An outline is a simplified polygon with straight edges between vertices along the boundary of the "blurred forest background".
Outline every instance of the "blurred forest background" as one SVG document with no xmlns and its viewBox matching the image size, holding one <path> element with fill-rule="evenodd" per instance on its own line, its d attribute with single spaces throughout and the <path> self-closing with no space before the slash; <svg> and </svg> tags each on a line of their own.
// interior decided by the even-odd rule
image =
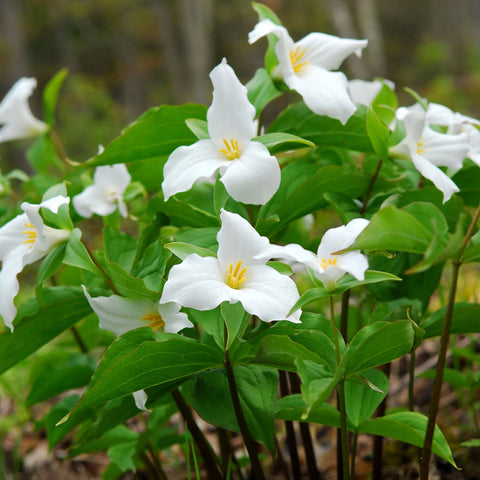
<svg viewBox="0 0 480 480">
<path fill-rule="evenodd" d="M 247 36 L 258 20 L 249 0 L 0 0 L 0 98 L 20 76 L 35 76 L 40 84 L 31 101 L 35 113 L 41 117 L 41 90 L 54 73 L 65 66 L 70 72 L 60 96 L 57 129 L 71 158 L 82 161 L 92 156 L 100 143 L 105 145 L 127 124 L 149 107 L 162 104 L 179 104 L 187 102 L 210 103 L 212 88 L 207 74 L 225 55 L 242 82 L 248 81 L 262 64 L 266 43 L 262 41 L 252 46 L 248 45 Z M 369 44 L 362 59 L 349 58 L 342 67 L 349 78 L 372 79 L 378 75 L 395 81 L 402 104 L 414 103 L 402 89 L 408 85 L 430 100 L 442 103 L 466 114 L 480 117 L 480 0 L 264 0 L 278 15 L 296 41 L 313 30 L 353 38 L 368 38 Z M 24 148 L 15 142 L 0 146 L 1 162 L 21 166 Z M 282 108 L 282 99 L 274 101 L 270 116 Z"/>
</svg>

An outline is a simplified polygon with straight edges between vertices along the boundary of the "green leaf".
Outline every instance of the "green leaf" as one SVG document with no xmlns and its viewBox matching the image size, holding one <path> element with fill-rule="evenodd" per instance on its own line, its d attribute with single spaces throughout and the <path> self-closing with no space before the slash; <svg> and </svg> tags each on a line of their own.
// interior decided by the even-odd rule
<svg viewBox="0 0 480 480">
<path fill-rule="evenodd" d="M 443 381 L 450 384 L 455 387 L 468 388 L 472 388 L 472 383 L 471 375 L 465 374 L 457 370 L 449 368 L 445 368 L 443 374 Z M 422 378 L 434 379 L 436 375 L 436 370 L 427 370 L 417 375 L 417 377 Z"/>
<path fill-rule="evenodd" d="M 243 332 L 246 327 L 251 316 L 247 313 L 245 311 L 241 303 L 239 302 L 232 304 L 224 301 L 221 305 L 221 312 L 228 332 L 227 341 L 225 346 L 225 350 L 229 350 L 235 339 L 242 336 Z"/>
<path fill-rule="evenodd" d="M 215 308 L 215 309 L 208 311 L 188 310 L 188 317 L 201 327 L 209 334 L 213 337 L 218 346 L 223 350 L 225 345 L 225 341 L 224 336 L 225 332 L 224 321 L 220 307 Z"/>
<path fill-rule="evenodd" d="M 42 301 L 34 299 L 22 305 L 14 323 L 15 327 L 13 334 L 8 331 L 0 334 L 0 374 L 4 372 L 55 338 L 61 333 L 92 312 L 81 288 L 73 287 L 53 287 L 42 290 Z"/>
<path fill-rule="evenodd" d="M 66 249 L 66 244 L 62 244 L 50 251 L 47 255 L 43 260 L 39 268 L 37 280 L 39 284 L 43 283 L 48 278 L 56 273 L 58 269 L 62 266 L 65 253 Z"/>
<path fill-rule="evenodd" d="M 137 437 L 131 441 L 119 443 L 108 448 L 107 453 L 112 462 L 123 472 L 131 471 L 135 471 L 135 465 L 133 459 L 136 453 L 137 443 Z"/>
<path fill-rule="evenodd" d="M 169 250 L 175 255 L 182 260 L 183 260 L 188 256 L 194 253 L 202 257 L 206 257 L 211 256 L 216 258 L 216 254 L 210 250 L 192 244 L 180 242 L 171 242 L 164 245 Z"/>
<path fill-rule="evenodd" d="M 92 260 L 85 246 L 81 241 L 82 231 L 76 227 L 72 232 L 67 242 L 64 260 L 65 264 L 84 269 L 98 276 L 103 277 L 102 271 L 98 268 Z"/>
<path fill-rule="evenodd" d="M 268 133 L 263 135 L 256 137 L 252 140 L 260 142 L 269 149 L 272 153 L 287 150 L 291 150 L 297 148 L 301 148 L 307 146 L 312 147 L 316 147 L 311 141 L 301 138 L 297 136 L 286 133 Z"/>
<path fill-rule="evenodd" d="M 394 120 L 396 111 L 398 106 L 398 102 L 394 90 L 384 83 L 381 89 L 373 101 L 372 106 L 374 110 L 380 118 L 380 119 L 385 125 L 389 125 Z"/>
<path fill-rule="evenodd" d="M 460 196 L 466 204 L 475 208 L 480 202 L 480 168 L 475 164 L 473 164 L 469 167 L 465 167 L 459 170 L 452 178 L 452 179 L 459 188 L 461 190 L 454 195 Z"/>
<path fill-rule="evenodd" d="M 187 119 L 185 122 L 187 126 L 195 135 L 199 140 L 204 139 L 208 139 L 210 138 L 208 130 L 208 125 L 207 121 L 202 120 L 194 118 L 190 119 Z"/>
<path fill-rule="evenodd" d="M 480 324 L 479 320 L 480 316 L 480 305 L 473 303 L 459 302 L 454 305 L 452 321 L 450 332 L 452 334 L 457 334 L 480 333 Z M 425 330 L 425 338 L 429 338 L 441 335 L 445 318 L 446 310 L 446 306 L 437 310 L 429 317 L 425 321 L 421 323 L 421 327 Z"/>
<path fill-rule="evenodd" d="M 381 120 L 373 108 L 374 107 L 369 107 L 367 111 L 367 132 L 372 145 L 376 153 L 382 160 L 386 160 L 388 157 L 389 140 L 390 130 Z"/>
<path fill-rule="evenodd" d="M 261 68 L 256 71 L 254 76 L 246 85 L 248 92 L 248 100 L 255 106 L 257 115 L 263 110 L 268 103 L 282 94 L 282 92 L 277 89 L 271 77 L 265 69 Z"/>
<path fill-rule="evenodd" d="M 392 206 L 387 206 L 381 210 L 372 217 L 368 226 L 363 230 L 349 250 L 364 249 L 379 249 L 417 253 L 424 253 L 428 247 L 433 235 L 430 227 L 430 230 L 414 216 L 406 211 Z"/>
<path fill-rule="evenodd" d="M 340 121 L 326 116 L 321 116 L 313 113 L 302 101 L 286 108 L 269 127 L 268 132 L 280 132 L 289 133 L 311 141 L 317 146 L 326 145 L 336 146 L 351 150 L 363 152 L 374 152 L 366 127 L 367 109 L 361 104 L 357 110 L 343 126 Z"/>
<path fill-rule="evenodd" d="M 105 245 L 105 257 L 111 262 L 117 263 L 129 272 L 132 269 L 136 254 L 137 240 L 132 236 L 122 232 L 115 228 L 105 227 L 103 233 Z"/>
<path fill-rule="evenodd" d="M 428 418 L 420 413 L 414 412 L 398 412 L 381 417 L 365 421 L 360 424 L 357 429 L 358 433 L 363 433 L 391 438 L 420 447 L 424 447 L 423 446 Z M 447 461 L 456 468 L 458 468 L 455 463 L 449 446 L 438 426 L 436 425 L 432 447 L 432 452 Z"/>
<path fill-rule="evenodd" d="M 57 103 L 59 92 L 62 85 L 68 73 L 67 69 L 64 68 L 57 72 L 50 80 L 45 87 L 43 92 L 43 96 L 44 118 L 46 123 L 52 128 L 54 124 L 54 115 Z"/>
<path fill-rule="evenodd" d="M 153 160 L 158 161 L 163 160 L 179 146 L 192 144 L 197 140 L 195 136 L 186 125 L 186 120 L 194 118 L 204 120 L 206 116 L 206 106 L 189 104 L 181 106 L 170 106 L 164 105 L 151 109 L 148 114 L 141 116 L 138 120 L 127 127 L 118 138 L 114 139 L 105 149 L 102 153 L 96 156 L 88 162 L 88 166 L 109 165 L 119 163 L 129 163 L 144 160 Z M 159 182 L 164 179 L 160 169 L 161 178 Z"/>
<path fill-rule="evenodd" d="M 400 320 L 392 323 L 386 322 L 378 322 L 363 327 L 353 338 L 347 350 L 346 371 L 346 375 L 352 375 L 387 363 L 406 354 L 412 349 L 415 339 L 415 332 L 411 321 L 405 320 Z"/>
</svg>

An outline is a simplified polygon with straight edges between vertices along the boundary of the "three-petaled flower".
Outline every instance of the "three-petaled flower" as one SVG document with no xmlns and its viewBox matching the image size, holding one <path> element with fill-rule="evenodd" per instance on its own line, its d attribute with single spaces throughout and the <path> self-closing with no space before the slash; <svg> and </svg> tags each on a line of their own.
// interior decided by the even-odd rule
<svg viewBox="0 0 480 480">
<path fill-rule="evenodd" d="M 13 219 L 0 228 L 0 260 L 2 264 L 0 272 L 0 315 L 7 326 L 13 331 L 13 323 L 17 310 L 14 304 L 14 299 L 19 290 L 19 283 L 17 277 L 24 267 L 38 260 L 44 256 L 57 245 L 67 240 L 71 232 L 63 229 L 55 229 L 44 224 L 39 212 L 42 207 L 57 213 L 60 206 L 68 203 L 70 198 L 61 196 L 57 196 L 36 205 L 24 202 L 21 207 L 24 212 Z"/>
<path fill-rule="evenodd" d="M 271 155 L 263 144 L 252 140 L 256 134 L 255 109 L 248 99 L 247 90 L 240 82 L 224 58 L 221 64 L 213 69 L 210 76 L 214 88 L 212 103 L 207 113 L 209 139 L 202 139 L 189 146 L 181 146 L 171 154 L 164 167 L 164 179 L 162 186 L 165 200 L 177 193 L 189 190 L 196 181 L 210 178 L 218 171 L 229 195 L 237 201 L 249 204 L 265 204 L 278 189 L 280 182 L 280 167 L 275 157 Z"/>
<path fill-rule="evenodd" d="M 326 115 L 340 120 L 344 125 L 357 109 L 348 93 L 348 82 L 346 77 L 343 73 L 330 71 L 337 69 L 346 57 L 354 53 L 360 56 L 362 49 L 367 46 L 368 40 L 345 39 L 322 33 L 311 33 L 299 41 L 294 43 L 285 27 L 276 24 L 267 18 L 258 23 L 249 34 L 249 43 L 253 43 L 266 35 L 273 34 L 279 38 L 275 46 L 275 50 L 279 63 L 278 67 L 279 73 L 289 88 L 298 92 L 302 97 L 306 105 L 314 112 L 321 115 Z"/>
<path fill-rule="evenodd" d="M 123 195 L 131 180 L 129 172 L 124 164 L 117 164 L 109 166 L 101 166 L 96 168 L 94 175 L 94 183 L 84 189 L 85 190 L 73 198 L 73 204 L 78 213 L 83 217 L 90 218 L 94 213 L 104 217 L 114 212 L 118 206 L 120 213 L 123 217 L 127 217 L 127 208 L 123 199 Z"/>
<path fill-rule="evenodd" d="M 4 124 L 0 131 L 0 142 L 38 136 L 44 133 L 49 128 L 45 123 L 35 118 L 32 113 L 28 103 L 28 99 L 31 95 L 37 83 L 36 79 L 23 77 L 18 80 L 7 93 L 0 104 L 0 124 Z"/>
<path fill-rule="evenodd" d="M 364 280 L 365 272 L 368 268 L 368 260 L 359 250 L 342 253 L 335 253 L 351 246 L 360 233 L 365 229 L 370 221 L 359 218 L 350 221 L 347 225 L 330 229 L 324 234 L 315 254 L 297 244 L 291 244 L 284 246 L 271 246 L 267 251 L 269 256 L 291 263 L 298 263 L 310 269 L 313 273 L 323 284 L 326 290 L 333 291 L 336 287 L 337 282 L 345 273 L 349 273 L 358 280 Z"/>
<path fill-rule="evenodd" d="M 217 236 L 218 246 L 218 257 L 201 257 L 195 253 L 187 256 L 182 263 L 173 267 L 166 282 L 160 302 L 175 302 L 183 306 L 200 310 L 210 310 L 225 302 L 233 303 L 240 302 L 247 313 L 258 316 L 263 321 L 283 320 L 299 322 L 300 310 L 289 315 L 290 311 L 300 296 L 293 280 L 266 264 L 268 259 L 266 252 L 270 245 L 268 239 L 259 235 L 248 221 L 236 214 L 222 210 L 221 217 L 222 225 Z"/>
</svg>

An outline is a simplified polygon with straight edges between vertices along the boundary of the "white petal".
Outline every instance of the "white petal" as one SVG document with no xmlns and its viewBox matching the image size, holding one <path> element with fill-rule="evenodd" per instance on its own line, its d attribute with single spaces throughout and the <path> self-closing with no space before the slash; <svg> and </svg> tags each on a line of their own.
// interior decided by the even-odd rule
<svg viewBox="0 0 480 480">
<path fill-rule="evenodd" d="M 322 270 L 315 270 L 315 276 L 322 282 L 324 286 L 327 291 L 332 291 L 336 288 L 336 284 L 339 279 L 345 274 L 345 270 L 337 266 L 328 266 L 325 270 L 321 271 Z"/>
<path fill-rule="evenodd" d="M 217 240 L 219 245 L 218 252 L 218 260 L 222 270 L 228 270 L 230 264 L 236 265 L 238 261 L 242 261 L 245 266 L 257 264 L 266 264 L 266 259 L 261 258 L 264 250 L 269 246 L 269 242 L 268 238 L 261 236 L 250 224 L 247 220 L 237 214 L 222 210 L 220 217 L 222 225 L 217 235 Z M 223 271 L 220 275 L 225 275 Z"/>
<path fill-rule="evenodd" d="M 306 267 L 314 269 L 318 269 L 318 263 L 317 256 L 312 252 L 303 248 L 297 244 L 289 244 L 285 246 L 271 245 L 266 249 L 267 259 L 272 258 L 278 259 L 290 264 L 295 263 L 299 263 Z"/>
<path fill-rule="evenodd" d="M 173 267 L 170 271 L 168 279 L 165 284 L 160 302 L 162 304 L 170 302 L 174 302 L 182 306 L 193 308 L 199 310 L 211 310 L 225 301 L 232 302 L 233 298 L 231 294 L 232 289 L 226 285 L 224 277 L 226 272 L 221 271 L 218 260 L 213 257 L 201 257 L 195 253 L 185 258 L 182 263 Z"/>
<path fill-rule="evenodd" d="M 114 165 L 100 166 L 96 168 L 94 175 L 94 183 L 100 187 L 106 189 L 114 189 L 123 194 L 130 183 L 131 177 L 125 164 L 116 164 Z"/>
<path fill-rule="evenodd" d="M 326 115 L 340 120 L 344 125 L 356 110 L 356 107 L 350 98 L 347 91 L 348 83 L 344 74 L 340 72 L 331 72 L 312 65 L 307 65 L 301 75 L 292 75 L 285 78 L 285 81 L 290 88 L 297 91 L 302 97 L 307 106 L 314 112 L 320 115 Z"/>
<path fill-rule="evenodd" d="M 469 149 L 468 136 L 466 133 L 456 135 L 444 134 L 434 131 L 429 128 L 425 128 L 422 138 L 423 143 L 422 147 L 424 151 L 421 155 L 435 165 L 448 167 L 455 171 L 459 170 L 462 166 Z"/>
<path fill-rule="evenodd" d="M 412 160 L 416 169 L 426 178 L 430 180 L 435 186 L 438 189 L 443 193 L 443 203 L 449 200 L 452 194 L 458 192 L 459 188 L 455 184 L 448 176 L 437 167 L 423 157 L 415 153 L 412 153 Z"/>
<path fill-rule="evenodd" d="M 338 37 L 322 33 L 315 32 L 309 34 L 294 45 L 306 50 L 302 60 L 311 62 L 317 66 L 327 70 L 337 70 L 345 58 L 354 53 L 358 56 L 361 56 L 362 49 L 368 45 L 368 40 L 358 40 Z"/>
<path fill-rule="evenodd" d="M 79 194 L 73 197 L 73 204 L 77 212 L 84 218 L 90 218 L 93 214 L 97 214 L 101 216 L 106 216 L 114 212 L 117 207 L 115 197 L 108 197 L 104 194 L 107 192 L 101 190 L 96 184 L 88 186 Z"/>
<path fill-rule="evenodd" d="M 394 89 L 394 83 L 388 80 L 380 81 L 381 80 L 370 81 L 366 81 L 358 79 L 348 81 L 348 91 L 351 98 L 354 103 L 370 106 L 382 88 L 384 84 L 387 84 L 390 88 Z"/>
<path fill-rule="evenodd" d="M 429 103 L 427 109 L 426 118 L 428 124 L 433 124 L 447 126 L 453 125 L 459 123 L 457 118 L 452 110 L 445 106 L 440 104 L 433 103 Z"/>
<path fill-rule="evenodd" d="M 21 272 L 24 266 L 23 257 L 20 255 L 11 254 L 2 260 L 2 267 L 0 271 L 0 314 L 6 326 L 13 331 L 13 321 L 16 315 L 17 310 L 14 304 L 14 299 L 18 293 L 19 289 L 19 283 L 16 276 Z"/>
<path fill-rule="evenodd" d="M 228 166 L 230 161 L 222 155 L 212 141 L 207 139 L 197 141 L 194 145 L 179 147 L 171 154 L 164 167 L 164 180 L 162 185 L 165 201 L 171 196 L 177 193 L 189 190 L 195 182 L 210 177 L 220 168 L 224 166 Z"/>
<path fill-rule="evenodd" d="M 271 267 L 258 265 L 247 268 L 246 280 L 238 290 L 234 290 L 234 294 L 236 299 L 241 302 L 245 310 L 249 313 L 257 316 L 263 321 L 286 320 L 289 312 L 299 298 L 298 290 L 294 282 L 288 276 L 281 274 Z M 294 321 L 298 321 L 298 316 L 288 319 Z"/>
<path fill-rule="evenodd" d="M 357 237 L 369 223 L 367 219 L 354 219 L 345 226 L 342 226 L 330 229 L 324 234 L 317 250 L 318 259 L 327 258 L 335 252 L 345 249 L 352 245 Z"/>
<path fill-rule="evenodd" d="M 290 40 L 293 45 L 293 41 L 290 37 L 285 27 L 276 24 L 268 19 L 263 19 L 255 25 L 254 29 L 248 34 L 248 41 L 250 44 L 254 43 L 259 39 L 271 33 L 275 34 L 277 37 L 290 39 Z"/>
<path fill-rule="evenodd" d="M 27 236 L 21 232 L 28 230 L 27 229 L 26 224 L 30 223 L 27 214 L 21 214 L 12 219 L 0 228 L 0 260 L 3 261 L 5 257 L 15 249 L 20 248 L 24 253 L 28 251 L 29 245 L 24 244 L 24 241 L 27 240 Z"/>
<path fill-rule="evenodd" d="M 365 272 L 368 268 L 368 261 L 366 256 L 362 254 L 358 251 L 351 251 L 337 256 L 337 266 L 354 276 L 358 280 L 364 280 L 365 276 Z"/>
<path fill-rule="evenodd" d="M 6 95 L 0 104 L 0 124 L 5 124 L 0 130 L 0 142 L 40 135 L 46 131 L 48 127 L 45 123 L 38 120 L 32 114 L 28 103 L 28 99 L 36 86 L 36 80 L 33 78 L 27 78 L 23 77 L 17 81 Z"/>
<path fill-rule="evenodd" d="M 246 87 L 241 84 L 232 68 L 227 64 L 224 58 L 222 63 L 213 69 L 210 75 L 213 86 L 213 98 L 212 103 L 207 113 L 208 130 L 212 142 L 217 146 L 218 150 L 225 149 L 224 140 L 230 142 L 232 139 L 238 141 L 241 152 L 254 136 L 256 132 L 254 119 L 256 112 L 254 107 L 248 100 Z"/>
<path fill-rule="evenodd" d="M 258 204 L 262 205 L 268 202 L 277 190 L 280 184 L 280 168 L 277 159 L 269 153 L 267 148 L 259 142 L 254 141 L 249 143 L 239 159 L 232 160 L 221 179 L 225 186 L 227 191 L 236 201 L 248 204 Z"/>
<path fill-rule="evenodd" d="M 138 390 L 140 391 L 132 392 L 136 407 L 140 410 L 141 410 L 148 412 L 150 411 L 146 408 L 146 402 L 148 399 L 146 392 L 143 390 Z"/>
<path fill-rule="evenodd" d="M 188 316 L 184 313 L 179 311 L 181 306 L 170 301 L 170 303 L 160 304 L 157 305 L 157 309 L 162 318 L 165 323 L 164 331 L 168 333 L 177 333 L 184 328 L 188 328 L 193 327 L 193 324 L 188 320 Z"/>
</svg>

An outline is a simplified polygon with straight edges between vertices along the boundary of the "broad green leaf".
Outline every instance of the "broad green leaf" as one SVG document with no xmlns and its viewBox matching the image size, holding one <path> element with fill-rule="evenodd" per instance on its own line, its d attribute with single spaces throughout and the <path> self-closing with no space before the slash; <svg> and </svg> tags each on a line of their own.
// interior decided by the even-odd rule
<svg viewBox="0 0 480 480">
<path fill-rule="evenodd" d="M 108 456 L 111 460 L 121 471 L 121 472 L 134 471 L 135 469 L 134 457 L 136 453 L 137 447 L 137 440 L 136 438 L 131 441 L 124 442 L 114 445 L 107 449 Z"/>
<path fill-rule="evenodd" d="M 208 130 L 208 125 L 207 121 L 202 120 L 194 118 L 190 119 L 187 119 L 185 122 L 188 127 L 195 135 L 199 140 L 206 139 L 210 138 Z"/>
<path fill-rule="evenodd" d="M 235 340 L 239 337 L 241 337 L 251 317 L 244 309 L 241 303 L 239 302 L 232 304 L 224 301 L 221 305 L 221 312 L 228 332 L 225 350 L 229 350 Z"/>
<path fill-rule="evenodd" d="M 225 329 L 224 320 L 219 306 L 215 309 L 207 311 L 189 310 L 189 318 L 199 325 L 201 327 L 209 334 L 213 337 L 218 346 L 222 349 L 224 349 L 225 343 Z"/>
<path fill-rule="evenodd" d="M 355 202 L 353 198 L 344 194 L 336 192 L 327 192 L 323 195 L 325 199 L 339 217 L 343 224 L 346 224 L 353 219 L 360 217 L 360 208 Z"/>
<path fill-rule="evenodd" d="M 165 341 L 139 340 L 152 335 L 147 332 L 140 332 L 148 329 L 138 329 L 127 333 L 118 338 L 107 351 L 102 362 L 93 377 L 77 408 L 84 408 L 102 404 L 112 399 L 149 387 L 187 378 L 193 375 L 223 365 L 223 352 L 217 349 L 179 335 L 164 335 Z"/>
<path fill-rule="evenodd" d="M 375 390 L 371 388 L 365 383 L 361 382 L 357 379 L 350 378 L 345 381 L 345 391 L 346 409 L 348 417 L 355 427 L 372 416 L 378 406 L 385 397 L 388 390 L 388 378 L 379 370 L 372 369 L 363 373 L 367 380 L 377 387 L 381 392 Z"/>
<path fill-rule="evenodd" d="M 181 243 L 193 244 L 216 253 L 218 247 L 217 236 L 219 229 L 218 227 L 196 228 L 185 227 L 180 229 L 175 233 L 174 240 Z"/>
<path fill-rule="evenodd" d="M 66 249 L 66 244 L 62 244 L 50 251 L 47 255 L 43 260 L 39 268 L 38 275 L 38 283 L 41 284 L 48 278 L 56 273 L 58 269 L 62 266 L 65 253 Z"/>
<path fill-rule="evenodd" d="M 286 133 L 268 133 L 263 135 L 256 137 L 252 140 L 260 142 L 269 149 L 272 153 L 287 150 L 291 150 L 297 148 L 302 148 L 306 146 L 311 147 L 316 147 L 311 141 L 303 139 L 297 136 Z"/>
<path fill-rule="evenodd" d="M 214 187 L 214 202 L 215 212 L 218 217 L 220 216 L 222 208 L 224 208 L 227 202 L 231 198 L 227 191 L 223 183 L 219 179 L 220 177 L 218 173 L 217 176 Z"/>
<path fill-rule="evenodd" d="M 472 376 L 456 370 L 449 368 L 445 368 L 443 374 L 443 381 L 450 384 L 455 387 L 468 388 L 472 388 L 473 378 L 468 378 Z M 436 370 L 428 370 L 417 375 L 417 377 L 423 378 L 434 379 L 436 375 Z"/>
<path fill-rule="evenodd" d="M 73 287 L 52 287 L 42 290 L 42 302 L 36 299 L 31 300 L 20 307 L 14 324 L 15 328 L 13 332 L 7 331 L 0 335 L 0 374 L 30 355 L 41 347 L 55 338 L 61 333 L 92 312 L 81 288 Z"/>
<path fill-rule="evenodd" d="M 105 247 L 105 257 L 111 262 L 115 262 L 122 266 L 125 270 L 130 271 L 134 263 L 136 252 L 137 240 L 132 236 L 122 232 L 115 228 L 105 227 L 103 232 Z"/>
<path fill-rule="evenodd" d="M 181 106 L 169 106 L 165 105 L 151 109 L 148 114 L 141 117 L 126 128 L 122 134 L 105 147 L 104 151 L 88 162 L 88 166 L 109 165 L 119 163 L 128 163 L 146 160 L 153 160 L 158 161 L 163 160 L 179 146 L 192 144 L 197 140 L 195 136 L 186 125 L 185 120 L 193 118 L 204 120 L 206 115 L 206 106 L 189 104 Z"/>
<path fill-rule="evenodd" d="M 461 190 L 455 194 L 461 197 L 465 203 L 465 204 L 476 208 L 480 202 L 480 170 L 478 166 L 474 164 L 467 166 L 459 170 L 452 178 L 452 179 L 459 188 Z"/>
<path fill-rule="evenodd" d="M 27 149 L 27 157 L 34 170 L 44 175 L 40 177 L 38 176 L 32 177 L 32 181 L 36 180 L 36 182 L 42 181 L 39 190 L 41 191 L 45 190 L 58 182 L 58 178 L 49 174 L 53 167 L 59 168 L 63 168 L 63 165 L 58 156 L 50 136 L 46 135 L 42 135 L 36 139 L 32 145 Z"/>
<path fill-rule="evenodd" d="M 379 322 L 365 326 L 354 336 L 347 350 L 346 371 L 346 375 L 352 375 L 387 363 L 406 354 L 412 349 L 415 339 L 415 332 L 411 321 L 405 320 L 402 320 L 391 323 L 387 322 Z"/>
<path fill-rule="evenodd" d="M 101 271 L 93 261 L 84 245 L 81 240 L 82 231 L 76 227 L 72 232 L 67 242 L 64 260 L 65 264 L 84 269 L 103 278 L 103 275 Z"/>
<path fill-rule="evenodd" d="M 46 123 L 52 128 L 54 124 L 54 116 L 60 89 L 68 73 L 67 69 L 62 69 L 53 76 L 47 84 L 43 92 L 43 98 L 44 118 Z"/>
<path fill-rule="evenodd" d="M 281 90 L 278 90 L 267 70 L 261 68 L 256 71 L 254 76 L 246 85 L 248 92 L 248 99 L 256 108 L 257 115 L 263 110 L 268 103 L 282 94 Z"/>
<path fill-rule="evenodd" d="M 480 333 L 480 305 L 474 303 L 458 302 L 454 306 L 452 321 L 450 332 L 452 334 L 457 334 Z M 446 307 L 442 307 L 436 311 L 429 317 L 425 321 L 421 323 L 421 327 L 425 330 L 425 338 L 429 338 L 441 335 L 445 318 L 446 311 Z"/>
<path fill-rule="evenodd" d="M 394 91 L 385 83 L 384 83 L 381 89 L 373 101 L 372 106 L 375 111 L 385 125 L 389 125 L 393 121 L 395 117 L 395 112 L 398 106 L 398 102 Z"/>
<path fill-rule="evenodd" d="M 379 249 L 417 253 L 424 253 L 428 246 L 432 238 L 432 232 L 431 227 L 425 226 L 411 214 L 405 211 L 389 205 L 381 210 L 372 217 L 368 226 L 363 230 L 349 250 L 362 249 Z"/>
<path fill-rule="evenodd" d="M 374 152 L 373 148 L 367 132 L 366 124 L 367 110 L 364 106 L 360 105 L 357 110 L 343 126 L 340 121 L 326 116 L 321 116 L 313 113 L 302 101 L 286 108 L 271 125 L 268 130 L 269 133 L 278 132 L 283 132 L 292 134 L 311 141 L 317 146 L 324 145 L 331 145 L 362 152 Z"/>
<path fill-rule="evenodd" d="M 381 120 L 378 116 L 373 107 L 369 107 L 367 111 L 367 120 L 366 124 L 367 128 L 367 132 L 371 143 L 375 151 L 380 158 L 384 160 L 388 159 L 388 151 L 390 130 Z"/>
<path fill-rule="evenodd" d="M 210 250 L 192 244 L 180 242 L 171 242 L 164 245 L 169 250 L 175 255 L 182 260 L 183 260 L 188 256 L 194 253 L 202 257 L 207 257 L 209 256 L 216 257 L 216 254 Z"/>
<path fill-rule="evenodd" d="M 358 433 L 363 433 L 391 438 L 420 447 L 423 447 L 427 423 L 428 421 L 427 417 L 417 412 L 398 412 L 381 417 L 365 421 L 360 424 L 357 429 Z M 447 461 L 456 468 L 458 468 L 455 463 L 449 446 L 438 426 L 436 425 L 432 447 L 432 452 Z"/>
<path fill-rule="evenodd" d="M 261 442 L 268 446 L 272 452 L 274 448 L 274 413 L 278 383 L 278 374 L 273 370 L 260 368 L 252 366 L 234 366 L 235 379 L 241 403 L 249 429 L 256 440 Z M 239 431 L 239 429 L 231 400 L 226 373 L 222 368 L 199 375 L 195 380 L 193 390 L 193 405 L 198 414 L 206 421 L 224 428 Z"/>
</svg>

